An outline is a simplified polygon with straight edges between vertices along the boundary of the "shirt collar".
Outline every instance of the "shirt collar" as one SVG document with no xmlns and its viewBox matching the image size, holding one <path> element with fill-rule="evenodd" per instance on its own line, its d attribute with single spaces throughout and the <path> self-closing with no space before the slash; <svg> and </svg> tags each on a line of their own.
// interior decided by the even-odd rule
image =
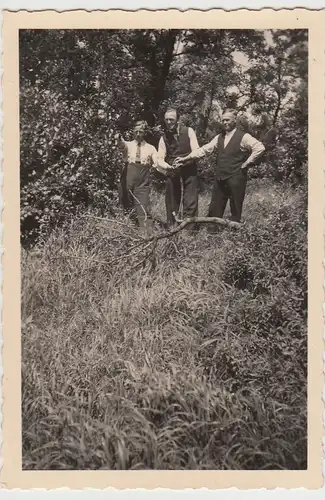
<svg viewBox="0 0 325 500">
<path fill-rule="evenodd" d="M 234 134 L 236 130 L 236 126 L 235 128 L 228 132 L 225 132 L 225 135 L 228 136 Z"/>
</svg>

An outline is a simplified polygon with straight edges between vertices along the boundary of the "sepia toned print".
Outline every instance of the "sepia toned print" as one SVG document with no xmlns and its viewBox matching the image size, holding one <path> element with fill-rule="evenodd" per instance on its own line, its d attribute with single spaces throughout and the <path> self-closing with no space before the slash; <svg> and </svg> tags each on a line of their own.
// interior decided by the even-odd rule
<svg viewBox="0 0 325 500">
<path fill-rule="evenodd" d="M 259 13 L 254 13 L 255 22 L 233 26 L 235 12 L 217 27 L 186 25 L 188 17 L 179 14 L 180 25 L 156 26 L 154 14 L 147 26 L 127 25 L 120 21 L 105 28 L 93 16 L 86 16 L 79 26 L 66 24 L 65 14 L 52 26 L 41 13 L 35 25 L 28 16 L 8 14 L 7 35 L 15 38 L 15 61 L 20 64 L 16 88 L 7 80 L 6 92 L 16 89 L 17 120 L 11 130 L 20 146 L 11 180 L 19 183 L 20 208 L 9 212 L 18 232 L 11 242 L 20 274 L 12 291 L 20 289 L 20 325 L 16 324 L 16 360 L 16 395 L 13 401 L 21 427 L 21 439 L 10 453 L 21 455 L 19 485 L 74 485 L 72 472 L 85 471 L 83 486 L 118 486 L 115 471 L 121 471 L 131 487 L 235 486 L 239 487 L 320 486 L 321 471 L 316 464 L 321 452 L 321 385 L 320 366 L 321 326 L 317 332 L 317 313 L 310 300 L 312 276 L 311 260 L 316 214 L 313 173 L 317 176 L 316 153 L 322 144 L 310 135 L 321 115 L 310 97 L 317 94 L 315 59 L 321 57 L 315 43 L 321 32 L 311 12 L 299 11 L 304 23 L 286 13 L 287 23 L 270 13 L 270 26 L 259 25 Z M 311 403 L 317 411 L 311 434 Z M 311 391 L 310 381 L 320 388 L 318 395 Z M 314 316 L 313 343 L 309 324 Z M 314 256 L 320 255 L 316 240 Z M 16 24 L 10 33 L 9 20 Z M 315 365 L 309 364 L 314 352 Z"/>
</svg>

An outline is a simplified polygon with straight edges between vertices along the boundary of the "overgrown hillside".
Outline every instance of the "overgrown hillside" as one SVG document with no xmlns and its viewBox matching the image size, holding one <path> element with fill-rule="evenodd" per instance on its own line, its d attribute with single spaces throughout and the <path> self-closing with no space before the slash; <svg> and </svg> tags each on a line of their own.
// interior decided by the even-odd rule
<svg viewBox="0 0 325 500">
<path fill-rule="evenodd" d="M 250 181 L 244 210 L 245 226 L 240 232 L 226 229 L 210 236 L 203 227 L 197 236 L 184 231 L 139 251 L 135 244 L 136 232 L 123 217 L 111 221 L 99 220 L 80 214 L 64 227 L 53 232 L 48 240 L 31 251 L 22 250 L 22 367 L 23 469 L 305 469 L 307 461 L 306 435 L 307 305 L 307 216 L 306 188 L 295 189 L 265 181 Z M 163 199 L 157 193 L 154 197 L 154 214 L 163 218 Z M 210 197 L 208 193 L 200 198 L 200 210 L 203 215 Z M 127 248 L 131 255 L 129 259 L 121 257 Z"/>
</svg>

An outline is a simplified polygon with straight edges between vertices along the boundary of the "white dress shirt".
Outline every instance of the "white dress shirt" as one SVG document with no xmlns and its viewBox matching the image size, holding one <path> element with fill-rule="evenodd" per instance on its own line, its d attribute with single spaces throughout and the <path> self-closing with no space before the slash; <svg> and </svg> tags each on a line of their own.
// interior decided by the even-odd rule
<svg viewBox="0 0 325 500">
<path fill-rule="evenodd" d="M 158 147 L 157 164 L 157 169 L 163 173 L 165 173 L 165 170 L 169 169 L 172 167 L 165 161 L 167 149 L 166 151 L 166 145 L 163 137 L 161 137 L 159 143 Z M 199 146 L 195 132 L 191 127 L 188 127 L 188 134 L 190 142 L 190 147 L 192 152 L 193 151 L 199 149 Z M 178 134 L 179 132 L 179 128 L 178 126 L 177 133 Z"/>
<path fill-rule="evenodd" d="M 241 150 L 246 151 L 251 151 L 251 154 L 248 158 L 245 163 L 247 164 L 252 163 L 266 150 L 263 144 L 248 133 L 245 133 L 241 141 L 240 146 Z M 218 149 L 218 145 L 219 133 L 207 144 L 195 150 L 190 153 L 189 158 L 197 159 L 205 156 Z M 229 132 L 225 134 L 224 143 L 225 148 L 237 129 L 236 128 Z"/>
<path fill-rule="evenodd" d="M 150 167 L 156 167 L 157 163 L 157 151 L 155 147 L 143 140 L 140 144 L 140 164 Z M 138 144 L 136 140 L 128 141 L 124 141 L 122 138 L 121 142 L 121 146 L 125 160 L 129 163 L 136 163 L 136 156 Z"/>
</svg>

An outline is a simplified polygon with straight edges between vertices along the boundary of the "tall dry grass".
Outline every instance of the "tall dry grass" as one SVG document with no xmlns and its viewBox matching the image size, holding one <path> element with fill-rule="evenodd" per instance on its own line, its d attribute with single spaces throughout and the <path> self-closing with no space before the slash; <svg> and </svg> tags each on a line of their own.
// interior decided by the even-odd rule
<svg viewBox="0 0 325 500">
<path fill-rule="evenodd" d="M 149 258 L 139 266 L 140 253 L 128 259 L 118 257 L 133 244 L 134 230 L 122 217 L 110 223 L 81 217 L 75 218 L 65 227 L 54 232 L 49 240 L 30 252 L 22 251 L 22 381 L 23 469 L 306 469 L 306 381 L 307 359 L 306 325 L 307 295 L 307 239 L 305 194 L 265 182 L 251 182 L 245 205 L 246 228 L 240 233 L 225 229 L 211 236 L 203 229 L 196 235 L 183 231 L 171 239 L 161 240 Z M 154 214 L 164 218 L 163 198 L 154 194 Z M 200 200 L 200 212 L 205 213 L 209 198 L 204 194 Z"/>
</svg>

